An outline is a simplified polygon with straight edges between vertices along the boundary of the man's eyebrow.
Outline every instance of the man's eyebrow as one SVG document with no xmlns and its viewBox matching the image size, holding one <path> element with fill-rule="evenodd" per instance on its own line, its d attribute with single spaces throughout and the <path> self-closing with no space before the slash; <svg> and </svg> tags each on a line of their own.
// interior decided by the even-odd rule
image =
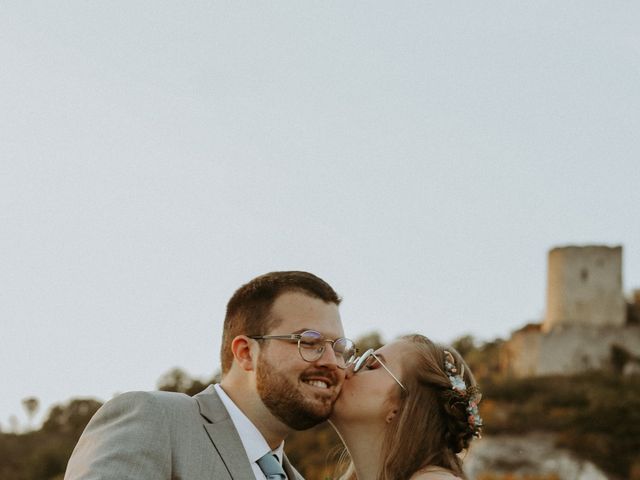
<svg viewBox="0 0 640 480">
<path fill-rule="evenodd" d="M 340 338 L 344 338 L 343 336 L 339 336 L 335 337 L 331 336 L 326 336 L 320 332 L 312 328 L 307 327 L 304 327 L 290 333 L 293 334 L 299 334 L 308 331 L 315 332 L 319 334 L 323 339 L 332 340 L 334 340 Z"/>
<path fill-rule="evenodd" d="M 315 330 L 308 328 L 305 327 L 297 330 L 291 333 L 294 334 L 298 334 L 302 333 L 306 331 L 315 331 Z"/>
</svg>

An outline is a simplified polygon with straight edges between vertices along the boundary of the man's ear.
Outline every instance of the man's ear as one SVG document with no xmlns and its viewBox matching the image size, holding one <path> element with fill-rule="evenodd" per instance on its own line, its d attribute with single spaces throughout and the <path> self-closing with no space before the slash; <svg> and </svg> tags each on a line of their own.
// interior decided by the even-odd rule
<svg viewBox="0 0 640 480">
<path fill-rule="evenodd" d="M 255 341 L 244 335 L 239 335 L 232 340 L 231 349 L 236 362 L 243 370 L 248 371 L 254 370 L 254 358 L 257 353 L 257 349 L 252 348 Z"/>
</svg>

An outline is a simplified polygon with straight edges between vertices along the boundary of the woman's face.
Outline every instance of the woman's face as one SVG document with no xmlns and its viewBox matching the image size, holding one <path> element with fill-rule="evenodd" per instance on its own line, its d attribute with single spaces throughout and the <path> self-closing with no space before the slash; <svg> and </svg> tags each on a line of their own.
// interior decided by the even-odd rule
<svg viewBox="0 0 640 480">
<path fill-rule="evenodd" d="M 348 369 L 345 381 L 340 395 L 336 401 L 331 419 L 336 426 L 347 423 L 360 422 L 385 423 L 399 401 L 401 393 L 401 387 L 391 375 L 374 358 L 357 372 L 353 374 L 353 367 Z M 403 375 L 402 368 L 404 357 L 409 349 L 408 343 L 402 339 L 388 344 L 375 351 L 378 357 L 397 378 L 401 383 Z"/>
</svg>

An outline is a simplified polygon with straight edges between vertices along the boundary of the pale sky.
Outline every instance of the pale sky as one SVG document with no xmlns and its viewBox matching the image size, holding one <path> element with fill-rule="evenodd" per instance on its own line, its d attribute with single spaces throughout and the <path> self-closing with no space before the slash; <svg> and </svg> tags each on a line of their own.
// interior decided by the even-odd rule
<svg viewBox="0 0 640 480">
<path fill-rule="evenodd" d="M 178 365 L 194 376 L 209 377 L 217 370 L 224 307 L 233 290 L 256 275 L 273 270 L 303 269 L 325 278 L 345 298 L 341 310 L 347 335 L 354 338 L 377 329 L 386 340 L 415 330 L 444 342 L 469 332 L 483 341 L 503 336 L 544 314 L 547 250 L 566 244 L 624 245 L 624 290 L 640 289 L 640 3 L 621 1 L 445 1 L 115 2 L 32 2 L 17 0 L 0 5 L 0 362 L 6 375 L 0 398 L 0 427 L 7 429 L 12 413 L 26 423 L 20 400 L 31 395 L 42 399 L 41 421 L 50 405 L 78 397 L 110 398 L 116 392 L 153 389 L 162 373 Z"/>
</svg>

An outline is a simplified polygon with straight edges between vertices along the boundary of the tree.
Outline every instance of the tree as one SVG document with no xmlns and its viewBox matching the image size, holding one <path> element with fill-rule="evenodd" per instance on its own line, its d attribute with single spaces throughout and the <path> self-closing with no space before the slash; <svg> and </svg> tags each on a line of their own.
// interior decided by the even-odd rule
<svg viewBox="0 0 640 480">
<path fill-rule="evenodd" d="M 359 354 L 363 353 L 367 350 L 371 348 L 376 349 L 380 348 L 383 344 L 381 337 L 379 332 L 372 332 L 359 337 L 355 342 L 358 348 Z"/>
<path fill-rule="evenodd" d="M 15 434 L 19 434 L 19 423 L 18 419 L 15 415 L 11 415 L 9 418 L 9 431 Z"/>
<path fill-rule="evenodd" d="M 28 418 L 28 422 L 29 430 L 31 430 L 32 426 L 32 422 L 35 415 L 39 407 L 39 402 L 38 398 L 34 397 L 27 397 L 22 400 L 22 404 L 27 414 Z"/>
<path fill-rule="evenodd" d="M 476 349 L 476 343 L 474 337 L 471 335 L 465 335 L 458 338 L 452 342 L 452 346 L 458 351 L 463 358 L 467 356 L 467 354 Z"/>
<path fill-rule="evenodd" d="M 42 430 L 49 433 L 61 433 L 77 439 L 80 435 L 91 418 L 102 404 L 96 400 L 88 399 L 75 399 L 66 405 L 57 405 L 52 408 L 46 421 L 44 422 Z"/>
<path fill-rule="evenodd" d="M 164 391 L 184 393 L 191 396 L 196 394 L 202 391 L 210 384 L 219 382 L 219 375 L 217 374 L 212 378 L 207 381 L 203 382 L 197 379 L 192 378 L 188 373 L 179 367 L 175 367 L 161 376 L 157 383 L 158 390 Z"/>
<path fill-rule="evenodd" d="M 615 373 L 620 374 L 623 372 L 625 366 L 633 357 L 631 353 L 626 349 L 619 345 L 615 344 L 610 347 L 610 361 Z"/>
</svg>

